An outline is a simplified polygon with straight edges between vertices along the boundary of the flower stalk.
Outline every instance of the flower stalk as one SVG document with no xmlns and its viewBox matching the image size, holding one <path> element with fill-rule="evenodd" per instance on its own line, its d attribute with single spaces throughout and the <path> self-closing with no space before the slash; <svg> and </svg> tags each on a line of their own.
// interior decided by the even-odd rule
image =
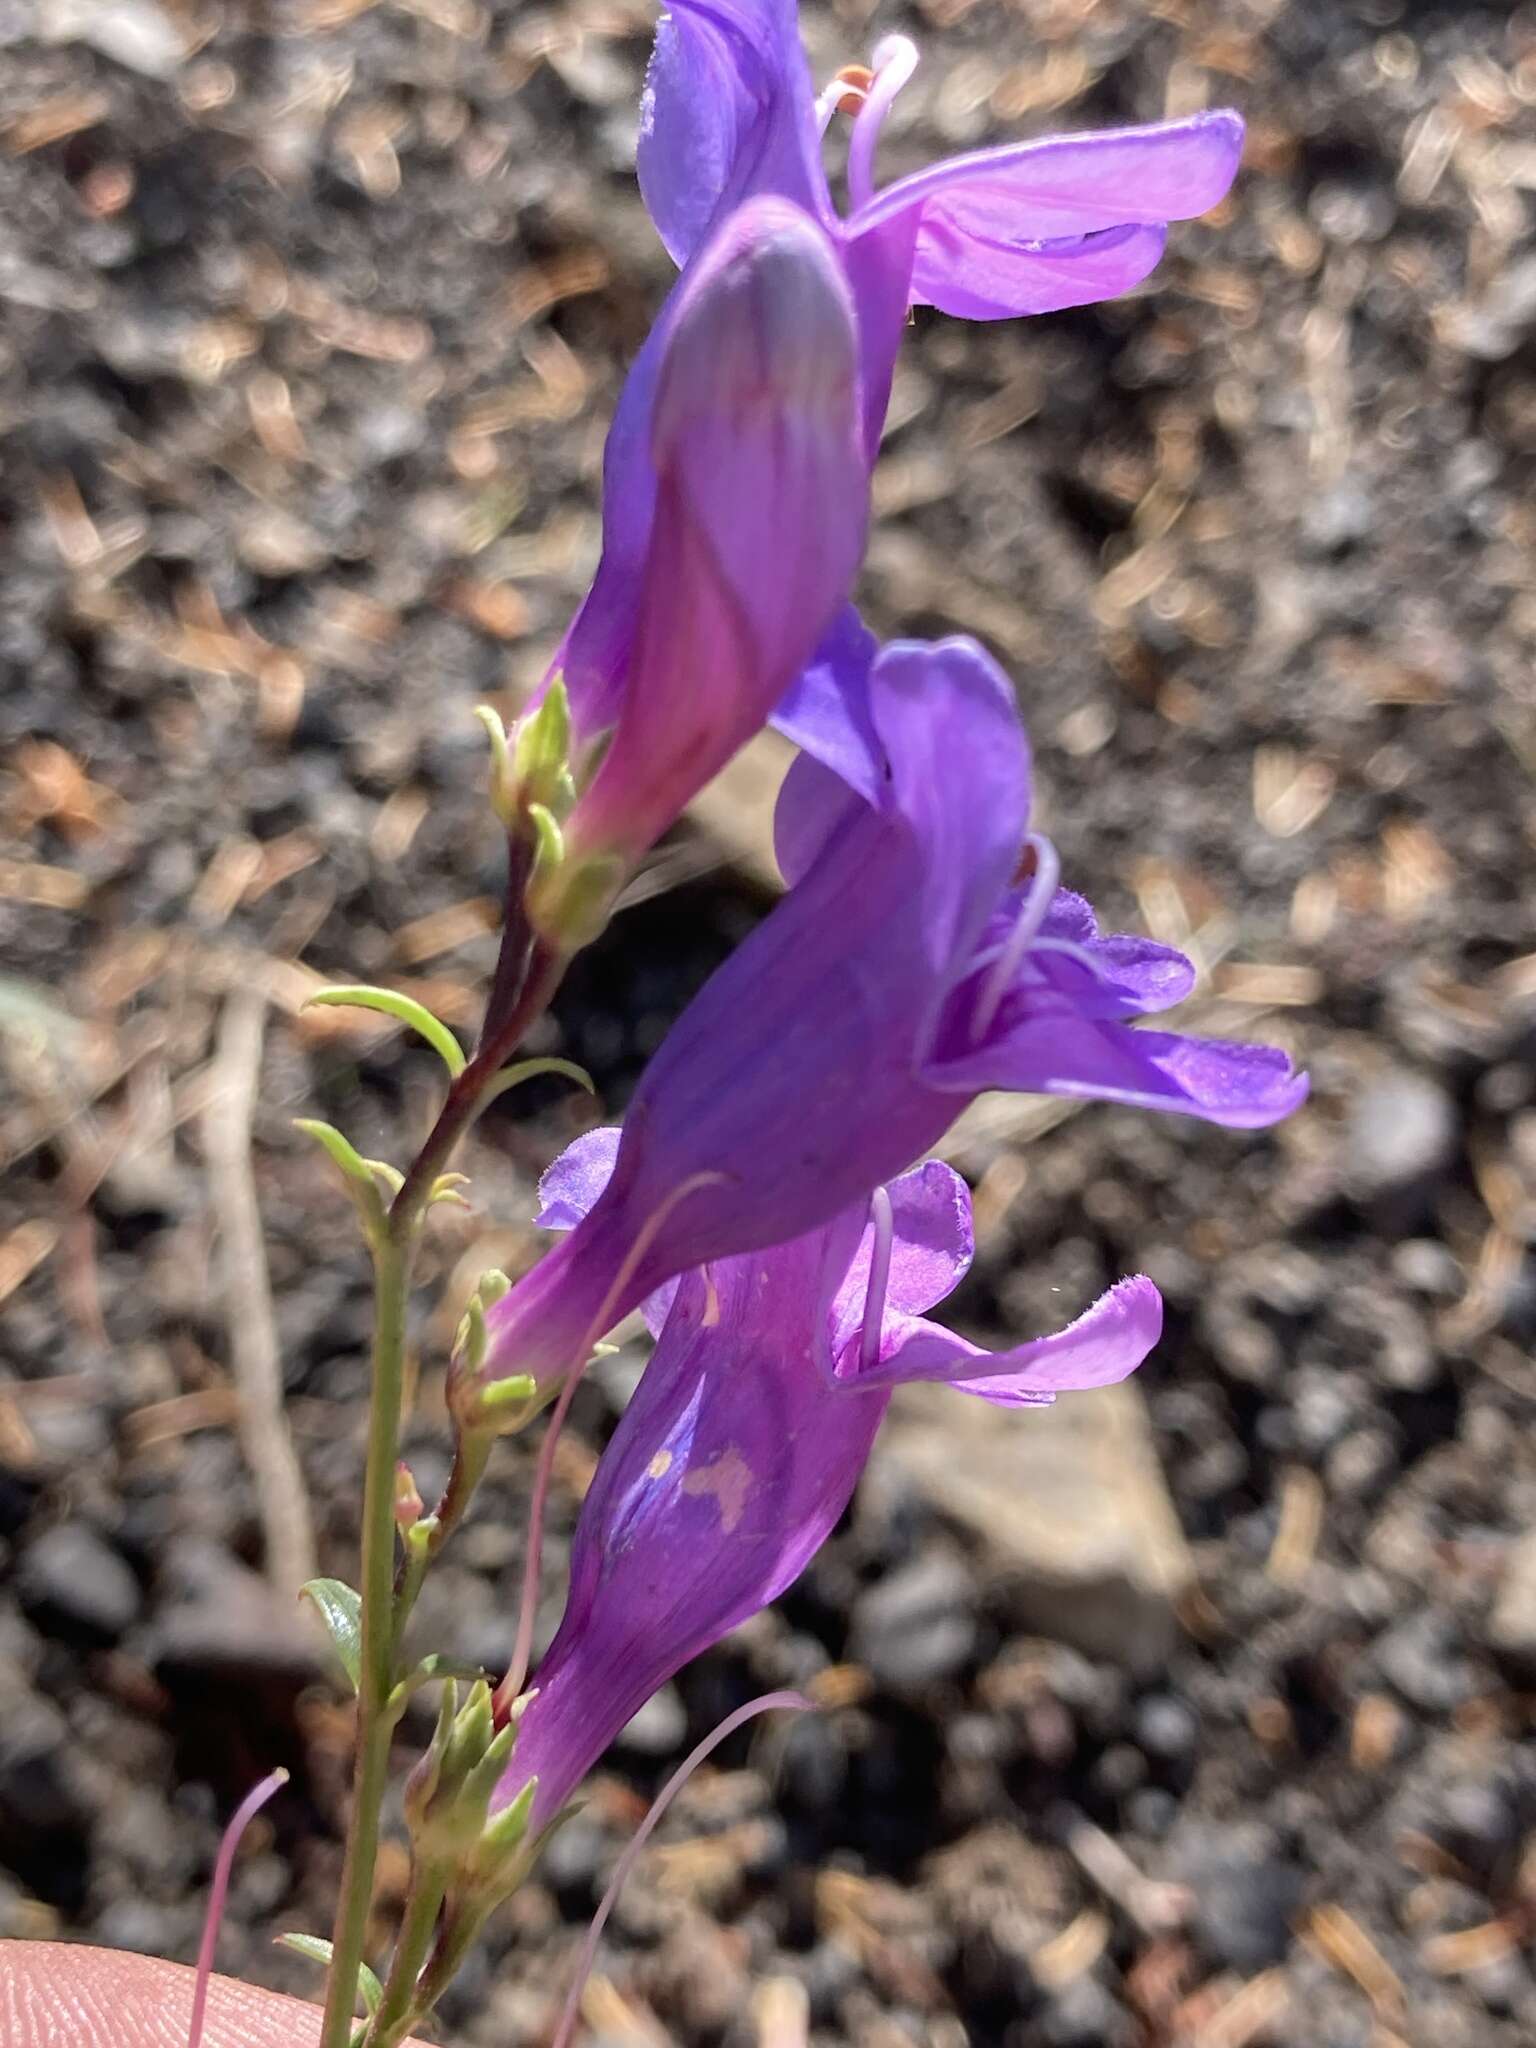
<svg viewBox="0 0 1536 2048">
<path fill-rule="evenodd" d="M 410 1294 L 416 1251 L 433 1188 L 486 1103 L 495 1096 L 500 1069 L 552 997 L 566 963 L 561 955 L 530 940 L 511 902 L 480 1046 L 451 1084 L 442 1109 L 370 1243 L 374 1265 L 374 1337 L 362 1521 L 361 1640 L 352 1800 L 319 2048 L 347 2048 L 351 2040 L 378 1852 L 380 1814 L 388 1779 L 399 1640 L 420 1582 L 420 1571 L 397 1574 L 396 1492 Z M 461 1514 L 485 1461 L 467 1446 L 454 1463 L 459 1485 L 439 1510 L 434 1555 Z M 374 2021 L 369 2042 L 387 2039 Z M 514 852 L 512 886 L 518 887 L 519 871 Z"/>
</svg>

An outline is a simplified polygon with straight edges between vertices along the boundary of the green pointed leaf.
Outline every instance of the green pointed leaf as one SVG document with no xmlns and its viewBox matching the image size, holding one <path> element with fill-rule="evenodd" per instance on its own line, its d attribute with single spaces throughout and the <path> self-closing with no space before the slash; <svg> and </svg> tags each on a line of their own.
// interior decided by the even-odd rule
<svg viewBox="0 0 1536 2048">
<path fill-rule="evenodd" d="M 595 1082 L 585 1069 L 571 1061 L 555 1057 L 538 1057 L 522 1061 L 501 1070 L 496 1076 L 482 1100 L 488 1104 L 513 1087 L 544 1074 L 557 1074 L 571 1080 L 591 1094 L 596 1095 Z"/>
<path fill-rule="evenodd" d="M 301 1590 L 301 1597 L 308 1597 L 317 1609 L 355 1691 L 359 1687 L 361 1656 L 361 1599 L 357 1591 L 343 1582 L 332 1578 L 318 1578 L 305 1584 Z"/>
<path fill-rule="evenodd" d="M 333 1952 L 333 1945 L 328 1939 L 290 1931 L 275 1938 L 275 1944 L 286 1948 L 324 1966 L 329 1967 Z M 377 2010 L 382 1998 L 382 1986 L 376 1974 L 364 1963 L 359 1964 L 359 1984 L 367 2014 L 371 2017 Z"/>
<path fill-rule="evenodd" d="M 437 1051 L 453 1077 L 457 1078 L 466 1065 L 466 1056 L 448 1028 L 419 1002 L 399 992 L 368 985 L 340 985 L 319 991 L 310 997 L 306 1005 L 361 1007 L 393 1017 L 413 1030 Z"/>
<path fill-rule="evenodd" d="M 282 1946 L 312 1961 L 329 1966 L 333 1951 L 333 1945 L 329 1940 L 316 1936 L 295 1932 L 286 1932 L 275 1937 L 275 1945 Z"/>
<path fill-rule="evenodd" d="M 369 1167 L 342 1133 L 328 1123 L 311 1119 L 294 1119 L 294 1127 L 319 1142 L 343 1177 L 349 1194 L 361 1218 L 365 1236 L 370 1243 L 375 1243 L 385 1227 L 385 1208 L 376 1180 Z"/>
<path fill-rule="evenodd" d="M 374 1180 L 368 1164 L 338 1129 L 328 1123 L 312 1119 L 293 1119 L 293 1127 L 318 1141 L 344 1176 L 356 1186 L 373 1192 Z"/>
</svg>

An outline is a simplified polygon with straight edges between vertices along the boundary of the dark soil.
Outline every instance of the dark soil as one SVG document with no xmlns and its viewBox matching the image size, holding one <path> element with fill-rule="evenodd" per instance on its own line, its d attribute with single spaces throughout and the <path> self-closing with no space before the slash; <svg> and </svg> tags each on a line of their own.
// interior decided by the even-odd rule
<svg viewBox="0 0 1536 2048">
<path fill-rule="evenodd" d="M 1116 920 L 1186 943 L 1204 966 L 1201 1027 L 1285 1038 L 1314 1073 L 1312 1104 L 1273 1137 L 1239 1137 L 1108 1110 L 973 1115 L 953 1151 L 979 1186 L 982 1254 L 956 1314 L 997 1334 L 1055 1324 L 1119 1271 L 1147 1269 L 1168 1296 L 1169 1335 L 1140 1378 L 1198 1577 L 1173 1654 L 1150 1676 L 1020 1632 L 1019 1573 L 886 1467 L 802 1586 L 649 1709 L 443 2012 L 446 2039 L 544 2040 L 578 1930 L 649 1793 L 692 1739 L 764 1683 L 811 1682 L 823 1714 L 735 1745 L 691 1786 L 614 1919 L 592 2037 L 729 2048 L 794 2039 L 794 1979 L 820 2046 L 1511 2048 L 1536 2036 L 1536 1566 L 1513 1561 L 1536 1520 L 1536 803 L 1536 254 L 1536 10 L 1390 0 L 951 0 L 806 10 L 820 76 L 903 26 L 928 54 L 890 132 L 888 169 L 990 138 L 1235 102 L 1250 116 L 1249 170 L 1218 218 L 1179 230 L 1152 287 L 1110 308 L 987 329 L 920 315 L 899 378 L 863 602 L 881 631 L 977 631 L 1016 674 L 1066 875 Z M 273 1932 L 322 1926 L 338 1863 L 347 1716 L 307 1637 L 267 1604 L 259 1507 L 234 1427 L 226 1300 L 201 1132 L 220 1010 L 253 985 L 272 999 L 255 1155 L 293 1424 L 328 1566 L 349 1570 L 360 1468 L 367 1278 L 344 1202 L 290 1117 L 333 1116 L 365 1151 L 404 1158 L 430 1118 L 431 1062 L 387 1028 L 297 1009 L 321 978 L 392 980 L 472 1027 L 499 875 L 473 703 L 518 704 L 592 570 L 604 422 L 667 279 L 630 175 L 649 10 L 617 0 L 116 4 L 106 44 L 37 41 L 34 10 L 0 2 L 0 783 L 3 1036 L 0 1459 L 0 1933 L 55 1933 L 189 1957 L 222 1817 L 273 1762 L 296 1773 L 240 1866 L 222 1960 L 261 1981 L 313 1988 Z M 544 1042 L 594 1066 L 613 1110 L 678 1007 L 763 905 L 696 830 L 662 851 L 639 903 L 572 976 Z M 530 1261 L 533 1176 L 588 1112 L 545 1083 L 497 1109 L 470 1157 L 475 1211 L 436 1230 L 422 1298 L 420 1395 L 408 1445 L 425 1494 L 443 1469 L 442 1360 L 477 1271 Z M 507 1655 L 529 1452 L 516 1446 L 423 1608 L 442 1646 L 496 1663 Z M 561 1478 L 562 1531 L 613 1404 L 585 1388 Z M 167 20 L 197 46 L 170 62 Z"/>
</svg>

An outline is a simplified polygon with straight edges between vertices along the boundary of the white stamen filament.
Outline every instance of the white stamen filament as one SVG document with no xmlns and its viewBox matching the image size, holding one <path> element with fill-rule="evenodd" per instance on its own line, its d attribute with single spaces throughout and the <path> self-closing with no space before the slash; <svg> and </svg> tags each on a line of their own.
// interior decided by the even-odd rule
<svg viewBox="0 0 1536 2048">
<path fill-rule="evenodd" d="M 888 1190 L 883 1186 L 875 1189 L 869 1201 L 873 1236 L 865 1310 L 861 1333 L 859 1359 L 860 1370 L 869 1370 L 878 1363 L 892 1256 L 894 1228 L 892 1206 Z"/>
<path fill-rule="evenodd" d="M 1035 853 L 1036 865 L 1014 927 L 997 957 L 979 995 L 972 1023 L 972 1042 L 977 1043 L 985 1036 L 1023 959 L 1037 939 L 1060 882 L 1060 861 L 1052 843 L 1042 835 L 1030 834 L 1024 846 Z"/>
<path fill-rule="evenodd" d="M 846 79 L 835 77 L 818 97 L 815 107 L 816 117 L 819 134 L 824 137 L 835 115 L 851 97 L 858 98 L 862 106 L 864 95 Z"/>
<path fill-rule="evenodd" d="M 881 128 L 894 100 L 912 76 L 920 57 L 917 46 L 907 38 L 899 35 L 884 38 L 876 47 L 873 57 L 874 78 L 855 120 L 850 138 L 847 167 L 848 190 L 852 209 L 857 210 L 873 198 L 873 163 Z"/>
</svg>

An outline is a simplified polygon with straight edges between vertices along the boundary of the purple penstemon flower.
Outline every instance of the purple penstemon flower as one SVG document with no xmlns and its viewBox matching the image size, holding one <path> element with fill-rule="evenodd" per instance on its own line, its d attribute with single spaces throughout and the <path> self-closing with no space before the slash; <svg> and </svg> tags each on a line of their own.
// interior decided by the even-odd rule
<svg viewBox="0 0 1536 2048">
<path fill-rule="evenodd" d="M 642 113 L 637 171 L 654 223 L 684 273 L 626 379 L 604 453 L 602 556 L 591 588 L 548 671 L 565 679 L 580 754 L 605 742 L 634 781 L 636 748 L 612 732 L 627 703 L 654 688 L 663 663 L 640 661 L 640 615 L 655 581 L 653 526 L 664 512 L 655 453 L 652 415 L 693 279 L 740 207 L 772 194 L 814 226 L 846 284 L 857 333 L 857 390 L 849 402 L 866 472 L 873 465 L 885 418 L 894 363 L 911 305 L 926 304 L 971 320 L 1035 314 L 1112 298 L 1142 280 L 1161 256 L 1168 222 L 1207 212 L 1229 189 L 1241 155 L 1242 120 L 1227 110 L 1137 128 L 1047 138 L 963 154 L 876 189 L 873 165 L 882 125 L 917 56 L 902 37 L 884 42 L 850 135 L 847 215 L 836 208 L 822 163 L 822 133 L 849 87 L 837 80 L 818 101 L 800 41 L 794 0 L 679 0 L 660 20 Z M 788 679 L 774 722 L 812 752 L 847 739 L 823 714 L 838 664 L 819 659 L 799 682 Z M 761 578 L 754 618 L 774 613 L 783 546 L 798 538 L 802 559 L 813 560 L 815 532 L 786 514 L 776 522 L 782 545 L 756 548 L 754 527 L 738 551 L 737 588 Z M 706 700 L 721 690 L 708 662 L 693 661 L 680 641 L 670 661 L 673 706 L 690 690 Z M 738 509 L 752 502 L 752 480 L 736 466 L 721 417 L 717 506 Z M 802 608 L 795 623 L 811 628 L 805 659 L 831 613 Z M 860 757 L 845 748 L 831 763 L 846 775 Z M 844 572 L 836 550 L 824 551 L 828 571 Z"/>
<path fill-rule="evenodd" d="M 1150 1280 L 1124 1279 L 1064 1331 L 991 1354 L 925 1317 L 960 1281 L 973 1255 L 969 1191 L 951 1168 L 930 1161 L 792 1242 L 692 1270 L 648 1308 L 658 1346 L 600 1463 L 577 1522 L 566 1613 L 541 1667 L 496 1804 L 507 1805 L 534 1776 L 533 1832 L 553 1818 L 638 1708 L 684 1664 L 784 1591 L 825 1541 L 851 1497 L 896 1383 L 925 1378 L 1004 1406 L 1042 1405 L 1060 1391 L 1118 1382 L 1139 1366 L 1160 1335 L 1161 1301 Z M 578 1141 L 545 1176 L 543 1223 L 569 1228 L 599 1195 L 620 1134 L 599 1130 Z"/>
<path fill-rule="evenodd" d="M 1055 850 L 1023 827 L 1029 811 L 1029 755 L 1006 677 L 972 640 L 893 644 L 874 656 L 867 642 L 848 646 L 840 697 L 856 707 L 877 758 L 878 802 L 865 802 L 809 755 L 790 770 L 775 820 L 788 894 L 687 1007 L 644 1074 L 629 1109 L 612 1176 L 581 1225 L 488 1312 L 492 1374 L 528 1373 L 548 1389 L 584 1358 L 584 1346 L 682 1269 L 802 1235 L 930 1151 L 971 1099 L 993 1088 L 1100 1099 L 1193 1115 L 1234 1129 L 1268 1126 L 1299 1105 L 1307 1086 L 1281 1051 L 1134 1027 L 1189 994 L 1195 973 L 1182 954 L 1145 938 L 1100 935 L 1088 903 L 1058 886 Z"/>
<path fill-rule="evenodd" d="M 673 0 L 658 26 L 643 106 L 637 166 L 642 192 L 663 242 L 680 266 L 690 261 L 714 222 L 752 193 L 776 191 L 817 217 L 841 244 L 860 307 L 865 367 L 866 434 L 871 456 L 878 444 L 902 322 L 910 305 L 929 304 L 968 320 L 1031 315 L 1115 297 L 1144 279 L 1162 255 L 1168 223 L 1202 214 L 1224 197 L 1237 170 L 1244 132 L 1240 116 L 1225 109 L 1139 127 L 1038 139 L 963 153 L 878 188 L 874 165 L 884 122 L 920 60 L 916 46 L 902 35 L 885 37 L 858 85 L 841 73 L 818 99 L 799 37 L 797 0 Z M 854 108 L 847 163 L 847 212 L 838 212 L 824 168 L 821 139 L 840 105 Z"/>
</svg>

